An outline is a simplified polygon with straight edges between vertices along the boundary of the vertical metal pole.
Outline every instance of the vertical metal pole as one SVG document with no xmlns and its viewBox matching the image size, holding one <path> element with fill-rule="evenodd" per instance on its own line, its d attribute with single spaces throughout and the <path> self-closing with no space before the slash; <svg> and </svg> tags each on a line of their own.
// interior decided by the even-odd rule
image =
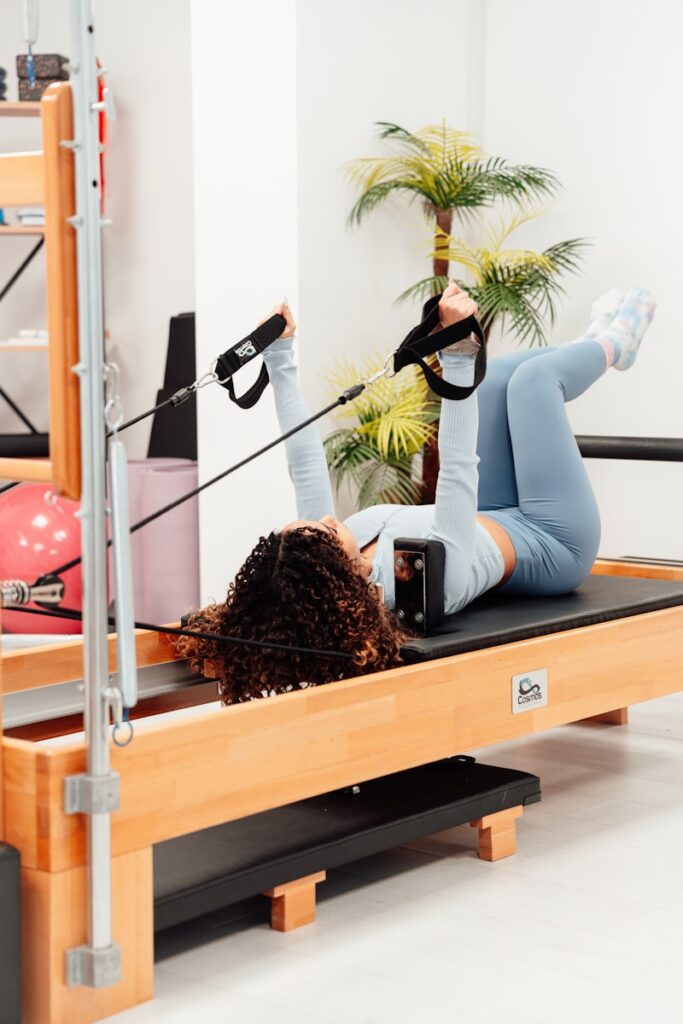
<svg viewBox="0 0 683 1024">
<path fill-rule="evenodd" d="M 82 804 L 73 807 L 87 814 L 88 856 L 88 946 L 67 952 L 67 983 L 99 986 L 111 984 L 120 976 L 119 949 L 112 943 L 110 802 L 97 798 L 111 778 L 109 753 L 107 688 L 109 673 L 108 656 L 104 388 L 103 319 L 98 113 L 98 90 L 92 0 L 73 0 L 75 29 L 72 80 L 74 111 L 76 206 L 77 251 L 81 402 L 82 471 L 82 548 L 85 709 L 85 728 L 87 748 L 86 796 Z"/>
</svg>

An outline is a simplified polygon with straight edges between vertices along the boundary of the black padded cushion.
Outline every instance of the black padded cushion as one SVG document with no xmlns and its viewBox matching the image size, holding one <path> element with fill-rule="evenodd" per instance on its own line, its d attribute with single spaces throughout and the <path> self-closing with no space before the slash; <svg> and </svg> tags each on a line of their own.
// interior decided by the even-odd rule
<svg viewBox="0 0 683 1024">
<path fill-rule="evenodd" d="M 259 893 L 274 886 L 341 865 L 466 822 L 516 806 L 523 806 L 540 801 L 540 779 L 528 773 L 476 763 L 473 758 L 457 757 L 362 783 L 358 793 L 346 789 L 318 796 L 163 842 L 154 846 L 154 869 L 155 931 L 160 930 Z"/>
<path fill-rule="evenodd" d="M 434 631 L 433 635 L 408 641 L 401 651 L 406 662 L 415 663 L 486 648 L 671 607 L 683 604 L 683 581 L 659 580 L 631 577 L 591 576 L 574 592 L 567 595 L 542 598 L 507 597 L 490 593 L 473 603 L 457 615 L 449 616 Z"/>
</svg>

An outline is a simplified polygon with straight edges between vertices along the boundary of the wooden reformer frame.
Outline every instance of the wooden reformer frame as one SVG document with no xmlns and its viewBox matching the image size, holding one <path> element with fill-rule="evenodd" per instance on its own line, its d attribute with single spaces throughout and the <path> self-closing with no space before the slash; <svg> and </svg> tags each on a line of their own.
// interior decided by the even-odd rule
<svg viewBox="0 0 683 1024">
<path fill-rule="evenodd" d="M 229 708 L 210 706 L 189 716 L 147 721 L 129 748 L 112 749 L 112 768 L 121 774 L 121 807 L 112 817 L 114 933 L 122 948 L 122 981 L 108 989 L 67 988 L 64 983 L 64 950 L 85 940 L 85 834 L 83 817 L 63 812 L 64 779 L 85 770 L 84 739 L 53 747 L 14 737 L 3 737 L 4 839 L 22 851 L 25 1021 L 29 1024 L 74 1024 L 96 1020 L 152 997 L 153 966 L 152 851 L 154 843 L 445 757 L 586 719 L 624 723 L 627 706 L 680 690 L 683 659 L 683 606 L 633 616 L 305 690 Z M 81 678 L 81 645 L 73 642 L 27 652 L 8 652 L 2 659 L 3 694 Z M 538 667 L 548 668 L 549 704 L 523 714 L 512 714 L 510 678 Z M 142 632 L 137 639 L 140 666 L 173 661 L 173 649 L 167 636 Z M 478 822 L 484 855 L 502 855 L 514 837 L 514 820 L 492 835 L 490 819 Z M 596 573 L 683 578 L 683 569 L 598 563 Z M 313 880 L 305 893 L 300 885 L 288 914 L 284 898 L 279 905 L 282 924 L 311 915 Z M 285 890 L 270 895 L 286 898 Z"/>
<path fill-rule="evenodd" d="M 75 210 L 73 151 L 61 144 L 73 139 L 73 122 L 70 84 L 65 82 L 52 84 L 40 100 L 43 152 L 0 155 L 0 208 L 25 205 L 42 205 L 45 209 L 46 284 L 48 323 L 50 458 L 46 459 L 0 458 L 0 478 L 25 481 L 52 482 L 59 493 L 76 501 L 81 498 L 80 454 L 79 383 L 73 369 L 78 362 L 78 322 L 75 230 L 69 222 Z"/>
</svg>

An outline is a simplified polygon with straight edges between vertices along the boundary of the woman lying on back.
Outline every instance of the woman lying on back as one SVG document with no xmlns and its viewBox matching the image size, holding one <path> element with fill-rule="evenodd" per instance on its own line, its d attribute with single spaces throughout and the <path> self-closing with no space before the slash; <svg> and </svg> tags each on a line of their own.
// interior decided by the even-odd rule
<svg viewBox="0 0 683 1024">
<path fill-rule="evenodd" d="M 181 637 L 177 649 L 200 672 L 204 658 L 210 658 L 226 704 L 400 666 L 400 651 L 406 635 L 394 615 L 393 539 L 408 536 L 442 541 L 446 552 L 444 597 L 446 614 L 453 614 L 494 586 L 510 594 L 549 595 L 571 592 L 588 576 L 597 552 L 600 533 L 598 508 L 564 408 L 611 368 L 630 368 L 656 308 L 651 293 L 635 288 L 624 297 L 615 289 L 596 302 L 587 332 L 574 343 L 519 352 L 490 361 L 486 379 L 467 400 L 443 402 L 438 436 L 440 469 L 434 506 L 379 505 L 360 511 L 343 522 L 336 519 L 325 455 L 317 429 L 312 425 L 285 442 L 299 519 L 260 539 L 229 587 L 225 602 L 204 608 L 191 622 L 192 629 L 352 655 L 348 660 Z M 298 385 L 293 353 L 295 324 L 288 306 L 277 307 L 288 325 L 281 338 L 264 353 L 274 392 L 279 425 L 283 433 L 310 416 Z M 478 341 L 467 339 L 438 354 L 445 380 L 456 385 L 472 385 Z M 475 302 L 452 283 L 438 303 L 442 327 L 476 314 Z"/>
</svg>

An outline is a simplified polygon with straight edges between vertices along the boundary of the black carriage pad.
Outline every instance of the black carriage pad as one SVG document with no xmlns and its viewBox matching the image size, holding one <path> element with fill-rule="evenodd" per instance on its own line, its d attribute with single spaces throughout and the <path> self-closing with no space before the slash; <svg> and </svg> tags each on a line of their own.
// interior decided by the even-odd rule
<svg viewBox="0 0 683 1024">
<path fill-rule="evenodd" d="M 444 760 L 363 783 L 358 787 L 336 791 L 157 844 L 154 848 L 154 929 L 158 931 L 313 873 L 332 868 L 509 808 L 538 802 L 541 798 L 540 779 L 528 773 L 476 763 L 471 757 Z"/>
<path fill-rule="evenodd" d="M 428 637 L 411 639 L 403 646 L 402 653 L 406 663 L 415 663 L 478 650 L 672 607 L 683 604 L 683 581 L 595 575 L 590 577 L 572 594 L 542 598 L 508 597 L 491 593 L 474 602 L 457 615 L 449 616 Z"/>
</svg>

